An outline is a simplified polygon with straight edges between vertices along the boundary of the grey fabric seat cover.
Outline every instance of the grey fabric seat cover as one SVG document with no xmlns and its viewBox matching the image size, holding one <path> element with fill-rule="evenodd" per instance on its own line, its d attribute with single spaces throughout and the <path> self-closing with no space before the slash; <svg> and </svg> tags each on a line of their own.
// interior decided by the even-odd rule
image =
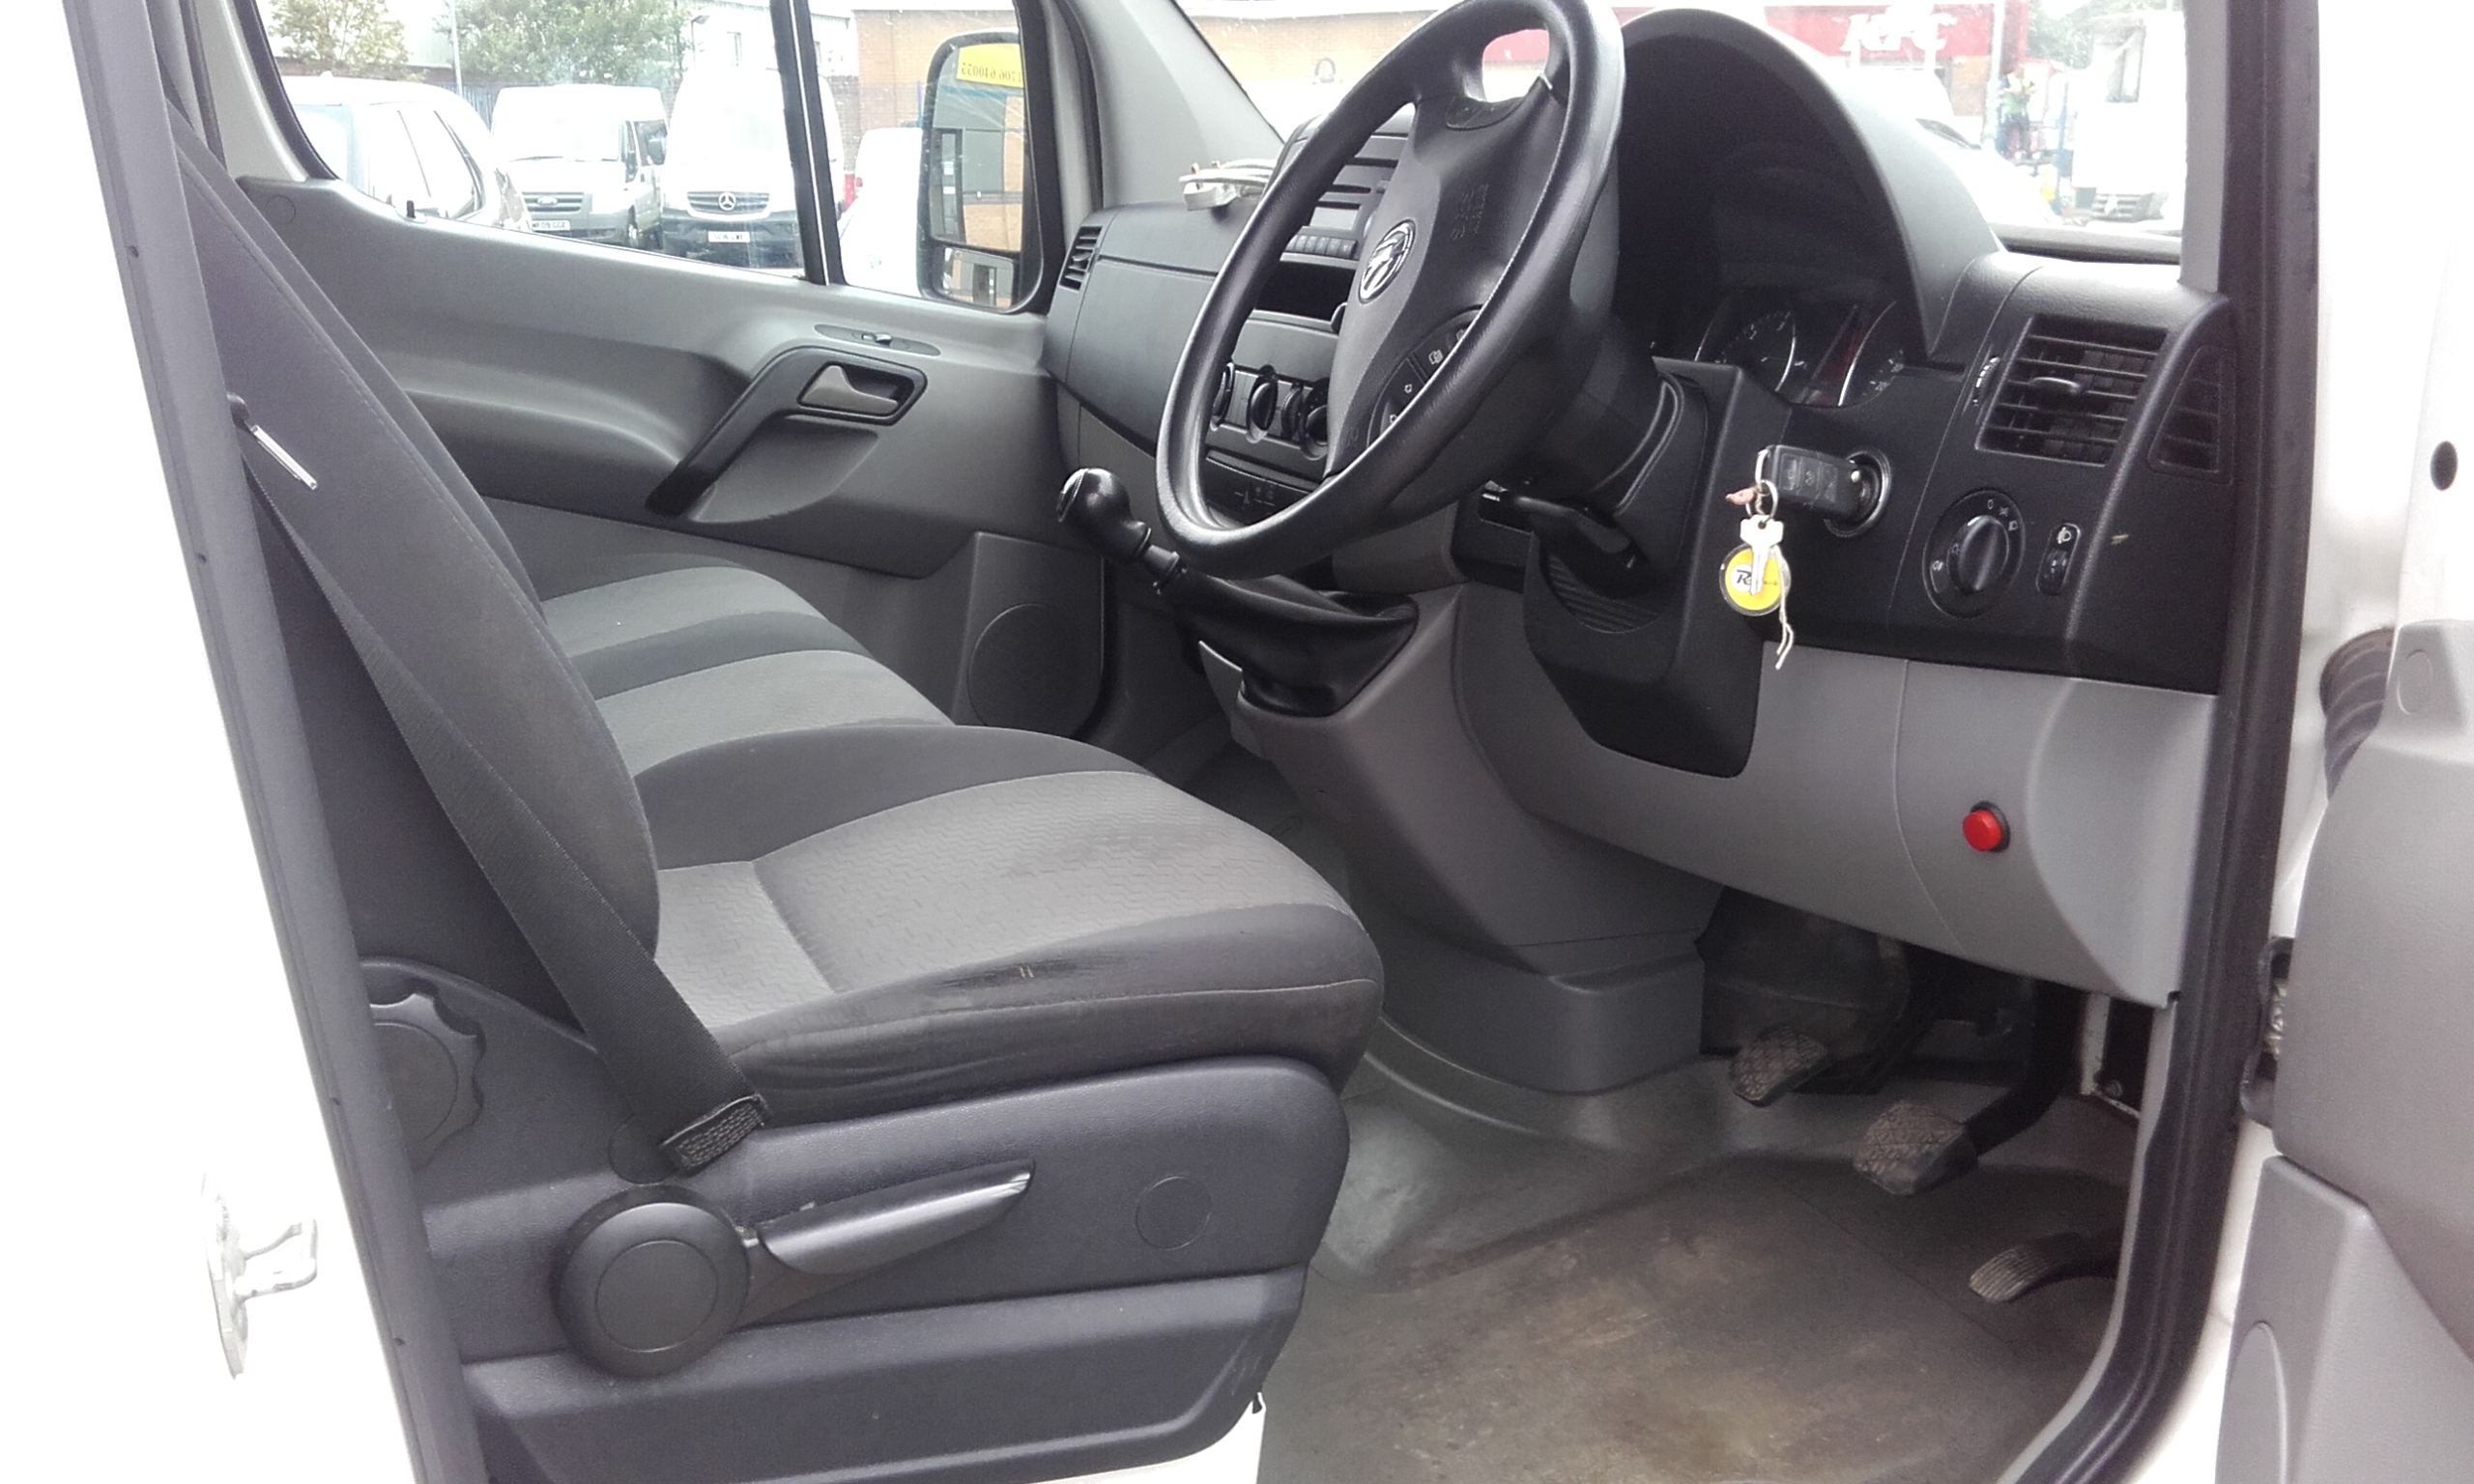
<svg viewBox="0 0 2474 1484">
<path fill-rule="evenodd" d="M 657 956 L 681 993 L 779 1113 L 801 1120 L 856 1115 L 1001 1085 L 1052 1080 L 1112 1066 L 1151 1065 L 1247 1048 L 1298 1058 L 1343 1081 L 1380 1006 L 1380 960 L 1350 911 L 1324 879 L 1280 843 L 1098 748 L 1039 734 L 959 727 L 925 735 L 898 725 L 790 733 L 705 750 L 652 768 L 640 781 L 657 850 L 662 937 Z"/>
<path fill-rule="evenodd" d="M 576 664 L 610 723 L 633 772 L 683 752 L 738 736 L 853 724 L 950 725 L 941 711 L 783 583 L 741 566 L 711 558 L 651 556 L 599 566 L 591 585 L 547 597 L 541 604 L 554 640 Z"/>
<path fill-rule="evenodd" d="M 591 595 L 659 572 L 632 573 L 540 604 L 477 499 L 437 473 L 434 436 L 209 155 L 184 138 L 189 200 L 229 385 L 320 481 L 315 499 L 294 500 L 337 534 L 371 526 L 395 543 L 360 576 L 415 671 L 439 690 L 475 746 L 574 858 L 783 1121 L 838 1117 L 1183 1059 L 1234 1054 L 1288 1055 L 1344 1078 L 1380 1006 L 1380 963 L 1354 917 L 1319 876 L 1276 842 L 1106 752 L 1055 737 L 948 725 L 934 713 L 892 722 L 811 721 L 794 705 L 766 715 L 762 663 L 852 657 L 810 624 L 808 644 L 662 674 L 661 644 L 752 608 L 804 626 L 809 618 L 736 578 L 692 576 L 656 587 L 671 622 L 630 628 L 625 594 Z M 754 726 L 705 739 L 647 721 L 634 759 L 605 715 L 610 703 L 687 677 L 746 676 Z M 596 699 L 580 667 L 643 642 L 636 684 Z"/>
</svg>

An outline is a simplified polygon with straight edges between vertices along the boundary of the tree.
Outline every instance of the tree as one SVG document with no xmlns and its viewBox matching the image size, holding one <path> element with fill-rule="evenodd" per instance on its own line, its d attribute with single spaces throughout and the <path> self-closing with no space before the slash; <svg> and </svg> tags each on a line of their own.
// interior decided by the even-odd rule
<svg viewBox="0 0 2474 1484">
<path fill-rule="evenodd" d="M 583 82 L 665 86 L 675 77 L 682 59 L 687 11 L 685 0 L 456 0 L 464 66 L 470 75 L 503 85 Z"/>
<path fill-rule="evenodd" d="M 403 27 L 386 0 L 276 0 L 273 13 L 274 26 L 289 44 L 289 60 L 307 71 L 388 78 L 402 75 L 408 61 Z"/>
<path fill-rule="evenodd" d="M 2036 0 L 2030 12 L 2028 41 L 2028 55 L 2049 60 L 2065 69 L 2086 68 L 2092 60 L 2095 20 L 2102 16 L 2135 12 L 2180 11 L 2180 0 Z"/>
</svg>

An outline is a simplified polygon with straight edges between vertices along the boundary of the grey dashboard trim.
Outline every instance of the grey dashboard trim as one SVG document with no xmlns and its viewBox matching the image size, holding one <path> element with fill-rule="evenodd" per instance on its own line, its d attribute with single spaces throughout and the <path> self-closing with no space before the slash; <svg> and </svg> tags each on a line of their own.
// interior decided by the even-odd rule
<svg viewBox="0 0 2474 1484">
<path fill-rule="evenodd" d="M 1976 670 L 1804 647 L 1765 674 L 1752 757 L 1739 777 L 1715 778 L 1661 767 L 1601 748 L 1583 732 L 1527 648 L 1517 596 L 1472 585 L 1456 659 L 1465 722 L 1518 801 L 1543 817 L 1666 864 L 1781 901 L 1993 966 L 2161 1006 L 2178 982 L 2207 748 L 2216 704 L 2210 697 L 2068 677 Z M 1985 855 L 1964 844 L 1958 822 L 1975 803 L 1999 805 L 2015 835 L 2009 849 Z"/>
</svg>

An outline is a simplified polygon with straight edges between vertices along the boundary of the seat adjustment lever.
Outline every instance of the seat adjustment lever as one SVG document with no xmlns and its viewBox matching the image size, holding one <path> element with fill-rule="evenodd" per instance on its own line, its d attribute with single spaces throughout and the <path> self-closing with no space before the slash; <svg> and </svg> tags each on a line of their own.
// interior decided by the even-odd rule
<svg viewBox="0 0 2474 1484">
<path fill-rule="evenodd" d="M 746 1242 L 753 1279 L 737 1323 L 743 1325 L 838 1286 L 873 1270 L 960 1238 L 993 1222 L 1014 1205 L 1029 1186 L 1033 1167 L 1025 1161 L 989 1166 L 922 1180 L 802 1209 L 758 1224 Z"/>
<path fill-rule="evenodd" d="M 598 1203 L 575 1222 L 563 1243 L 553 1289 L 557 1310 L 571 1345 L 582 1357 L 610 1374 L 642 1378 L 669 1374 L 704 1356 L 731 1331 L 895 1263 L 984 1228 L 1010 1211 L 1031 1184 L 1033 1166 L 1018 1160 L 935 1176 L 801 1209 L 747 1227 L 695 1189 L 677 1185 L 638 1187 Z"/>
</svg>

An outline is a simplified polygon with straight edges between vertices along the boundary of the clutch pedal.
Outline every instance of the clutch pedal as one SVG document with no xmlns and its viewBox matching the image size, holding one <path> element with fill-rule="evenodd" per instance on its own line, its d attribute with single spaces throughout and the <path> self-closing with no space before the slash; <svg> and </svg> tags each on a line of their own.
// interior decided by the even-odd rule
<svg viewBox="0 0 2474 1484">
<path fill-rule="evenodd" d="M 1925 1104 L 1902 1099 L 1884 1112 L 1866 1129 L 1854 1159 L 1856 1171 L 1893 1195 L 1915 1195 L 1946 1183 L 1973 1169 L 1979 1156 L 1966 1124 Z"/>
<path fill-rule="evenodd" d="M 1733 1094 L 1752 1105 L 1766 1107 L 1811 1079 L 1829 1061 L 1829 1049 L 1819 1040 L 1790 1027 L 1778 1026 L 1766 1031 L 1737 1051 L 1730 1065 L 1729 1081 Z"/>
</svg>

